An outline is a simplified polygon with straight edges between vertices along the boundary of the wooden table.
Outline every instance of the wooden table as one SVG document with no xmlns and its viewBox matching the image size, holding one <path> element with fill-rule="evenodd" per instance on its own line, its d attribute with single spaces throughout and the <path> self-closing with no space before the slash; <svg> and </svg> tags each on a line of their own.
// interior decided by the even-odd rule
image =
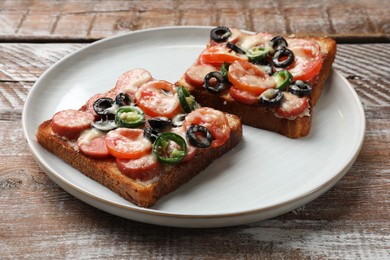
<svg viewBox="0 0 390 260">
<path fill-rule="evenodd" d="M 298 0 L 286 3 L 280 0 L 274 1 L 209 1 L 205 0 L 183 1 L 174 0 L 154 1 L 91 1 L 23 1 L 1 0 L 0 5 L 0 209 L 0 258 L 145 258 L 222 258 L 226 259 L 249 258 L 329 258 L 354 259 L 361 258 L 390 259 L 390 253 L 390 51 L 390 10 L 387 0 L 347 1 L 312 1 Z M 145 28 L 178 25 L 228 25 L 255 31 L 268 31 L 274 33 L 326 35 L 334 37 L 339 43 L 334 68 L 340 72 L 356 90 L 363 104 L 367 120 L 365 140 L 361 151 L 355 163 L 340 182 L 322 196 L 304 206 L 284 215 L 256 223 L 226 228 L 196 229 L 169 228 L 130 221 L 98 210 L 78 200 L 61 189 L 40 170 L 26 144 L 21 125 L 21 114 L 27 94 L 40 75 L 60 58 L 100 38 Z"/>
</svg>

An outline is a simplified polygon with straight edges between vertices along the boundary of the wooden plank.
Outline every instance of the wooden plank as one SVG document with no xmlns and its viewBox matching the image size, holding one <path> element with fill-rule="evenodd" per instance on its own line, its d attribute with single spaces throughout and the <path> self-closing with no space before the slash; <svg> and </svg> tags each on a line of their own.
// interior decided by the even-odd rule
<svg viewBox="0 0 390 260">
<path fill-rule="evenodd" d="M 363 174 L 346 179 L 317 200 L 299 209 L 277 218 L 248 225 L 221 229 L 195 230 L 159 227 L 130 221 L 104 213 L 83 203 L 60 189 L 44 174 L 38 170 L 29 156 L 19 156 L 11 163 L 7 163 L 8 170 L 1 175 L 0 187 L 2 196 L 1 213 L 2 225 L 0 229 L 3 256 L 37 258 L 80 257 L 80 253 L 86 257 L 136 257 L 141 256 L 146 258 L 161 257 L 208 257 L 234 259 L 245 257 L 257 257 L 338 258 L 386 258 L 388 253 L 389 227 L 387 206 L 389 201 L 385 199 L 381 207 L 370 203 L 383 199 L 368 195 L 361 190 L 385 195 L 388 183 L 365 185 L 368 179 L 381 179 L 367 176 L 362 180 Z M 23 169 L 12 167 L 23 162 Z M 19 203 L 27 197 L 30 203 Z"/>
<path fill-rule="evenodd" d="M 221 1 L 176 1 L 172 0 L 156 1 L 119 1 L 88 0 L 82 1 L 37 1 L 9 0 L 0 2 L 0 41 L 62 41 L 66 40 L 81 41 L 91 41 L 129 31 L 154 27 L 189 25 L 219 25 L 232 26 L 254 31 L 264 31 L 281 34 L 293 34 L 329 35 L 340 41 L 390 41 L 390 33 L 388 15 L 390 9 L 384 0 L 365 0 L 341 2 L 335 0 L 329 1 L 325 0 L 317 1 L 302 0 L 296 1 L 241 1 L 237 0 Z"/>
<path fill-rule="evenodd" d="M 36 81 L 38 78 L 44 71 L 61 58 L 75 51 L 85 45 L 75 44 L 47 44 L 43 45 L 27 44 L 0 44 L 0 58 L 2 62 L 0 64 L 0 81 Z"/>
</svg>

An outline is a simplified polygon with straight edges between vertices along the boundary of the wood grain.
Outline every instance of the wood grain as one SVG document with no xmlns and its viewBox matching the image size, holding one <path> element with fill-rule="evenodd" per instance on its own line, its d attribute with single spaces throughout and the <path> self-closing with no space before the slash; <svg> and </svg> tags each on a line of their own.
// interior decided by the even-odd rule
<svg viewBox="0 0 390 260">
<path fill-rule="evenodd" d="M 265 31 L 277 34 L 295 34 L 328 35 L 335 38 L 340 42 L 370 42 L 375 41 L 386 42 L 390 41 L 389 13 L 390 9 L 386 0 L 369 0 L 347 1 L 329 0 L 312 1 L 308 0 L 288 1 L 279 0 L 275 1 L 263 1 L 251 0 L 245 1 L 233 0 L 221 1 L 193 0 L 186 1 L 176 0 L 148 1 L 136 0 L 132 1 L 114 0 L 53 1 L 6 0 L 0 2 L 0 41 L 91 41 L 129 31 L 162 26 L 199 25 L 217 26 L 219 25 L 232 26 L 254 31 Z"/>
<path fill-rule="evenodd" d="M 388 64 L 390 57 L 390 7 L 387 0 L 297 0 L 293 1 L 273 0 L 219 0 L 215 1 L 203 0 L 68 0 L 1 0 L 0 5 L 0 253 L 1 259 L 163 259 L 356 259 L 390 259 L 390 68 Z M 206 229 L 182 229 L 148 225 L 114 216 L 87 205 L 64 191 L 44 174 L 34 160 L 24 138 L 21 123 L 23 106 L 29 91 L 40 75 L 59 59 L 98 39 L 135 30 L 172 25 L 177 26 L 185 25 L 232 26 L 255 31 L 265 31 L 277 34 L 307 34 L 332 36 L 340 43 L 388 43 L 384 44 L 339 44 L 334 66 L 354 88 L 361 99 L 366 115 L 366 132 L 363 147 L 354 165 L 334 187 L 317 199 L 293 211 L 266 221 L 234 227 Z"/>
<path fill-rule="evenodd" d="M 105 213 L 83 203 L 62 190 L 42 172 L 34 161 L 24 139 L 20 121 L 24 101 L 33 84 L 45 70 L 62 57 L 86 45 L 84 44 L 10 44 L 2 43 L 0 47 L 0 73 L 0 206 L 0 258 L 147 258 L 219 258 L 228 259 L 247 258 L 266 259 L 276 258 L 299 259 L 386 259 L 390 257 L 390 200 L 389 196 L 390 178 L 390 87 L 389 68 L 386 64 L 390 57 L 390 44 L 358 45 L 354 44 L 340 45 L 334 66 L 353 86 L 361 99 L 366 113 L 367 125 L 365 140 L 359 157 L 343 179 L 333 188 L 319 198 L 296 210 L 269 220 L 242 226 L 201 230 L 161 227 L 134 222 Z"/>
</svg>

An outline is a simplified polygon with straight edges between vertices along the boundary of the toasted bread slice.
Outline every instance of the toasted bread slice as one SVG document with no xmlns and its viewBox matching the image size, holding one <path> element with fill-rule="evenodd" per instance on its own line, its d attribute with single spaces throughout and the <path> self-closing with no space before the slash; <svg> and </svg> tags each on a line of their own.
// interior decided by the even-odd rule
<svg viewBox="0 0 390 260">
<path fill-rule="evenodd" d="M 314 81 L 312 92 L 310 96 L 310 101 L 313 108 L 317 103 L 320 98 L 323 89 L 325 85 L 325 82 L 329 75 L 331 71 L 332 65 L 334 61 L 336 54 L 337 47 L 336 43 L 333 39 L 329 38 L 313 37 L 306 37 L 309 39 L 316 41 L 320 46 L 321 51 L 323 60 L 323 64 L 315 82 Z"/>
<path fill-rule="evenodd" d="M 210 107 L 239 116 L 244 124 L 271 131 L 281 134 L 290 138 L 300 138 L 308 135 L 311 127 L 311 118 L 313 114 L 314 107 L 320 98 L 326 80 L 329 76 L 336 52 L 336 43 L 332 38 L 310 37 L 304 38 L 310 40 L 317 42 L 320 47 L 322 62 L 322 66 L 318 74 L 311 80 L 312 90 L 311 94 L 308 96 L 309 100 L 309 106 L 304 113 L 299 116 L 287 118 L 279 116 L 274 112 L 273 108 L 259 104 L 247 104 L 239 102 L 232 98 L 227 89 L 217 94 L 211 93 L 204 88 L 192 85 L 186 80 L 185 74 L 178 80 L 176 84 L 185 86 L 201 105 Z M 198 59 L 194 65 L 199 63 Z"/>
<path fill-rule="evenodd" d="M 223 145 L 216 148 L 211 147 L 203 149 L 198 149 L 196 155 L 188 161 L 173 165 L 162 165 L 160 173 L 153 179 L 146 181 L 135 180 L 125 175 L 117 168 L 114 157 L 103 159 L 95 159 L 87 156 L 80 152 L 75 142 L 64 139 L 53 133 L 51 126 L 52 120 L 45 121 L 39 127 L 36 136 L 39 143 L 45 148 L 87 176 L 91 178 L 115 192 L 124 198 L 142 207 L 150 207 L 154 205 L 159 198 L 173 191 L 185 183 L 198 174 L 216 159 L 220 158 L 224 154 L 238 144 L 242 138 L 242 128 L 240 120 L 237 116 L 226 114 L 228 121 L 231 128 L 230 137 Z"/>
</svg>

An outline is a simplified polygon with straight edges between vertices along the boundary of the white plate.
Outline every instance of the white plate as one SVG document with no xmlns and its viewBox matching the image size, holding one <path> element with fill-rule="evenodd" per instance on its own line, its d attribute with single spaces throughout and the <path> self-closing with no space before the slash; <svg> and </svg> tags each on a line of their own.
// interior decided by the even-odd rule
<svg viewBox="0 0 390 260">
<path fill-rule="evenodd" d="M 150 71 L 155 78 L 175 82 L 194 61 L 207 42 L 210 27 L 170 27 L 139 31 L 98 41 L 68 56 L 55 64 L 42 75 L 31 90 L 26 101 L 22 119 L 24 132 L 30 148 L 39 165 L 62 188 L 83 201 L 107 212 L 133 220 L 161 225 L 187 227 L 212 227 L 238 225 L 263 220 L 292 210 L 316 198 L 335 184 L 349 169 L 358 155 L 365 134 L 365 121 L 364 112 L 358 97 L 352 87 L 335 70 L 331 74 L 319 103 L 316 107 L 310 135 L 305 138 L 294 140 L 269 132 L 249 127 L 244 127 L 244 137 L 242 142 L 233 150 L 215 162 L 191 181 L 162 199 L 151 209 L 140 208 L 125 200 L 96 182 L 86 177 L 41 147 L 37 142 L 35 136 L 39 123 L 50 118 L 57 111 L 70 108 L 79 108 L 90 96 L 111 89 L 120 75 L 127 70 L 134 68 L 144 68 Z"/>
</svg>

